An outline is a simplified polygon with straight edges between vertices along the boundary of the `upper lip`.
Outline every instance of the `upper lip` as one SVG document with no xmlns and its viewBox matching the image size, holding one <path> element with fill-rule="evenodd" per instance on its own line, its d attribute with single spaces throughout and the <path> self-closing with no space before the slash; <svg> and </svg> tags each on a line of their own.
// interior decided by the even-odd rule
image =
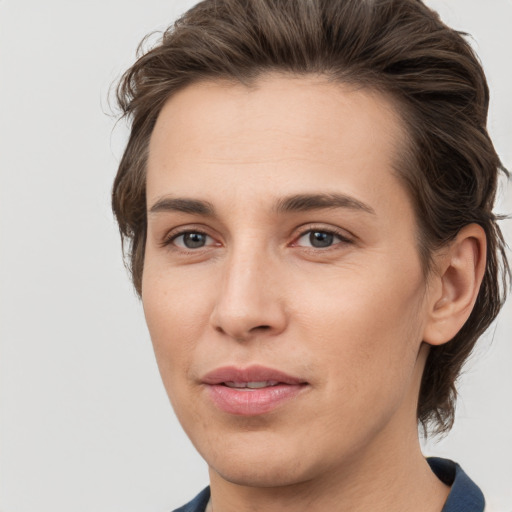
<svg viewBox="0 0 512 512">
<path fill-rule="evenodd" d="M 220 367 L 211 371 L 204 375 L 201 381 L 205 384 L 213 385 L 220 384 L 227 382 L 252 382 L 275 381 L 280 383 L 292 385 L 305 384 L 305 380 L 285 373 L 279 370 L 259 365 L 253 365 L 245 368 L 241 367 L 229 366 Z"/>
</svg>

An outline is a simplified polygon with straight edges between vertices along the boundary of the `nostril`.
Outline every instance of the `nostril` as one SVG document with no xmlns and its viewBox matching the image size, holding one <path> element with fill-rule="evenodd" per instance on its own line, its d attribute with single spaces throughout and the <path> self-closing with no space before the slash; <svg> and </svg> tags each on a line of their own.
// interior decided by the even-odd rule
<svg viewBox="0 0 512 512">
<path fill-rule="evenodd" d="M 252 328 L 251 331 L 259 330 L 266 331 L 267 331 L 271 329 L 271 326 L 267 325 L 262 325 Z"/>
</svg>

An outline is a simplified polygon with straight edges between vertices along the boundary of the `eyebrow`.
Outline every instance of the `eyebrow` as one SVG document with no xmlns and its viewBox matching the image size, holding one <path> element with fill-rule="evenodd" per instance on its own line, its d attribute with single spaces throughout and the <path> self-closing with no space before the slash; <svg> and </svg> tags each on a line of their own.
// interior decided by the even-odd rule
<svg viewBox="0 0 512 512">
<path fill-rule="evenodd" d="M 319 209 L 340 208 L 345 208 L 362 211 L 371 214 L 375 214 L 375 210 L 371 207 L 355 198 L 344 194 L 300 194 L 287 197 L 279 200 L 275 205 L 275 209 L 278 213 L 295 212 L 302 212 Z"/>
<path fill-rule="evenodd" d="M 207 216 L 214 216 L 215 212 L 212 204 L 206 201 L 184 198 L 172 198 L 166 197 L 159 200 L 151 206 L 149 213 L 151 214 L 163 212 L 169 212 L 173 211 L 191 214 Z"/>
<path fill-rule="evenodd" d="M 312 210 L 335 208 L 345 208 L 375 214 L 375 210 L 368 205 L 348 195 L 335 193 L 333 194 L 298 194 L 279 199 L 275 204 L 273 209 L 277 213 L 304 212 Z M 215 209 L 212 203 L 207 201 L 185 198 L 179 198 L 165 197 L 158 200 L 149 210 L 150 214 L 175 211 L 189 214 L 206 216 L 211 217 L 215 216 Z"/>
</svg>

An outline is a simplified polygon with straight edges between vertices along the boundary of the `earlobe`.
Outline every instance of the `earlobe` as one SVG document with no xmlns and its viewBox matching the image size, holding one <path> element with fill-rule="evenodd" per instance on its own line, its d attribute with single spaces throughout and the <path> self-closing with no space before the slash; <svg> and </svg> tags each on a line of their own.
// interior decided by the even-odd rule
<svg viewBox="0 0 512 512">
<path fill-rule="evenodd" d="M 482 227 L 476 224 L 470 224 L 462 229 L 452 243 L 434 258 L 437 272 L 434 276 L 428 306 L 428 316 L 423 338 L 425 342 L 434 345 L 440 345 L 451 340 L 462 327 L 470 315 L 479 292 L 486 266 L 486 236 Z"/>
</svg>

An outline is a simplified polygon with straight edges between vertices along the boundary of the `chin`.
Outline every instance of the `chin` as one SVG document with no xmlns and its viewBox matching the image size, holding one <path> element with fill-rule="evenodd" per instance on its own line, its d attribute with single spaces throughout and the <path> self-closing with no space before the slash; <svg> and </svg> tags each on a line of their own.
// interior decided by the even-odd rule
<svg viewBox="0 0 512 512">
<path fill-rule="evenodd" d="M 222 479 L 236 485 L 260 488 L 264 488 L 283 487 L 295 484 L 309 479 L 303 472 L 301 466 L 300 461 L 296 460 L 290 461 L 269 461 L 260 458 L 259 460 L 239 460 L 234 463 L 232 459 L 224 463 L 210 466 Z"/>
<path fill-rule="evenodd" d="M 317 471 L 321 471 L 321 461 L 311 460 L 304 448 L 305 444 L 299 440 L 295 443 L 288 435 L 288 439 L 270 435 L 266 432 L 263 439 L 254 433 L 245 432 L 245 436 L 233 435 L 224 437 L 223 441 L 198 447 L 201 454 L 212 470 L 223 479 L 233 484 L 252 487 L 263 487 L 267 488 L 287 486 L 310 480 Z"/>
</svg>

